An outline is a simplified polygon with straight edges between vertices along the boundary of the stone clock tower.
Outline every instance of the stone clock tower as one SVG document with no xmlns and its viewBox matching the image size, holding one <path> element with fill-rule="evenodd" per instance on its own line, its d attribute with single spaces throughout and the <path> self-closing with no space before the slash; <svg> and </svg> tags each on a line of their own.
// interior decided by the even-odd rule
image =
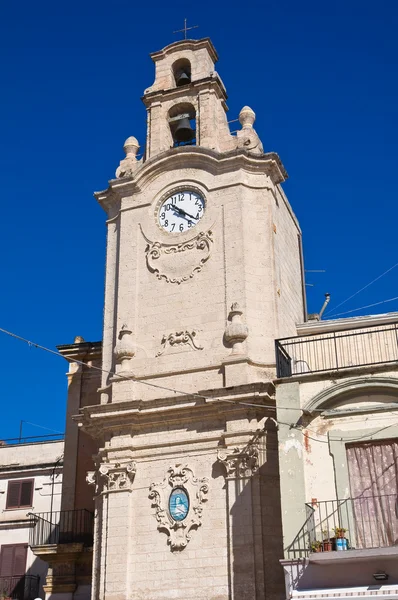
<svg viewBox="0 0 398 600">
<path fill-rule="evenodd" d="M 93 565 L 93 600 L 189 599 L 214 600 L 279 598 L 283 590 L 282 570 L 278 562 L 282 545 L 273 380 L 275 376 L 274 339 L 295 334 L 295 324 L 304 316 L 300 228 L 280 186 L 287 174 L 277 154 L 265 152 L 254 127 L 255 113 L 246 105 L 239 114 L 241 129 L 233 136 L 227 121 L 226 90 L 215 66 L 218 57 L 210 39 L 178 41 L 151 55 L 156 67 L 154 84 L 145 90 L 143 100 L 147 110 L 147 136 L 142 158 L 138 159 L 139 143 L 133 136 L 125 140 L 125 156 L 107 190 L 96 195 L 108 218 L 101 403 L 83 408 L 78 418 L 81 428 L 99 441 L 100 450 L 96 458 L 96 470 L 87 474 L 96 498 L 96 523 Z"/>
</svg>

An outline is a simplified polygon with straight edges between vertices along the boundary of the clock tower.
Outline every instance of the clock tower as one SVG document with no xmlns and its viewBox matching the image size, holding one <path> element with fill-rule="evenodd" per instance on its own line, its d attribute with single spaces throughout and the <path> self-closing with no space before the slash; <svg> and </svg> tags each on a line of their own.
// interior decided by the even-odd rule
<svg viewBox="0 0 398 600">
<path fill-rule="evenodd" d="M 278 598 L 283 591 L 283 576 L 278 561 L 282 544 L 274 392 L 275 365 L 274 338 L 295 335 L 295 323 L 303 320 L 304 300 L 300 228 L 281 186 L 287 174 L 276 153 L 265 151 L 254 128 L 255 114 L 247 105 L 239 112 L 240 130 L 231 134 L 227 120 L 226 89 L 215 67 L 218 56 L 210 39 L 178 41 L 151 55 L 155 65 L 155 82 L 145 90 L 143 99 L 147 112 L 147 134 L 141 159 L 137 139 L 129 136 L 124 147 L 126 154 L 107 190 L 95 195 L 107 214 L 107 248 L 101 395 L 101 403 L 83 408 L 77 419 L 81 427 L 99 442 L 96 469 L 88 474 L 96 500 L 93 582 L 93 600 L 186 599 L 217 600 Z"/>
</svg>

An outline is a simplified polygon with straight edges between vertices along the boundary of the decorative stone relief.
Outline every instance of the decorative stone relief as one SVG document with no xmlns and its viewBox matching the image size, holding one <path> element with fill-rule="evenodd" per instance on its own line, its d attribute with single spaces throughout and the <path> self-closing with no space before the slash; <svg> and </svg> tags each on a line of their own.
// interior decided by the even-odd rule
<svg viewBox="0 0 398 600">
<path fill-rule="evenodd" d="M 256 116 L 253 110 L 249 107 L 245 105 L 240 112 L 239 116 L 239 120 L 242 126 L 241 130 L 237 132 L 237 148 L 243 148 L 250 151 L 251 153 L 260 154 L 264 153 L 261 141 L 253 126 Z"/>
<path fill-rule="evenodd" d="M 172 348 L 176 347 L 187 346 L 195 350 L 203 350 L 203 346 L 198 345 L 195 338 L 198 332 L 194 330 L 190 332 L 187 330 L 183 331 L 177 332 L 167 335 L 163 335 L 161 342 L 161 349 L 156 355 L 156 357 L 160 356 L 166 352 L 167 348 Z"/>
<path fill-rule="evenodd" d="M 102 463 L 96 471 L 90 471 L 87 473 L 86 480 L 90 485 L 95 485 L 95 496 L 112 492 L 118 492 L 128 490 L 130 490 L 135 477 L 136 469 L 136 462 L 129 462 L 127 463 Z"/>
<path fill-rule="evenodd" d="M 114 353 L 116 360 L 121 366 L 121 371 L 129 371 L 131 370 L 129 365 L 130 361 L 135 355 L 135 347 L 132 336 L 132 332 L 125 323 L 121 329 L 119 333 L 118 340 L 115 346 Z"/>
<path fill-rule="evenodd" d="M 179 284 L 192 278 L 196 273 L 200 272 L 210 256 L 211 250 L 211 244 L 213 243 L 212 230 L 205 232 L 201 232 L 191 240 L 178 244 L 168 244 L 146 240 L 149 242 L 145 250 L 147 266 L 150 272 L 154 274 L 160 280 L 164 280 L 168 283 L 174 283 Z"/>
<path fill-rule="evenodd" d="M 228 316 L 229 323 L 227 324 L 224 335 L 224 338 L 228 345 L 232 346 L 231 355 L 242 354 L 243 352 L 243 343 L 248 336 L 248 328 L 242 321 L 242 311 L 241 311 L 238 303 L 233 303 L 231 306 L 231 310 Z"/>
<path fill-rule="evenodd" d="M 137 154 L 140 147 L 138 142 L 135 137 L 131 136 L 125 142 L 123 147 L 126 155 L 126 158 L 120 161 L 120 164 L 116 171 L 116 177 L 119 178 L 128 177 L 132 175 L 141 162 L 137 160 Z"/>
<path fill-rule="evenodd" d="M 156 510 L 155 515 L 158 522 L 158 530 L 166 532 L 168 536 L 167 542 L 170 546 L 172 550 L 183 550 L 187 545 L 191 537 L 191 530 L 196 529 L 201 525 L 202 513 L 203 509 L 202 504 L 207 500 L 206 495 L 209 489 L 208 478 L 197 479 L 194 475 L 193 471 L 186 465 L 176 464 L 168 469 L 167 474 L 162 483 L 151 483 L 149 497 L 152 501 L 152 505 Z M 181 489 L 188 499 L 188 503 L 186 515 L 181 520 L 177 520 L 172 517 L 169 504 L 171 492 Z"/>
<path fill-rule="evenodd" d="M 217 457 L 219 461 L 223 464 L 226 470 L 226 476 L 233 478 L 247 478 L 252 476 L 258 471 L 259 465 L 259 454 L 258 447 L 252 443 L 243 448 L 236 447 L 232 449 L 227 448 L 218 450 Z"/>
</svg>

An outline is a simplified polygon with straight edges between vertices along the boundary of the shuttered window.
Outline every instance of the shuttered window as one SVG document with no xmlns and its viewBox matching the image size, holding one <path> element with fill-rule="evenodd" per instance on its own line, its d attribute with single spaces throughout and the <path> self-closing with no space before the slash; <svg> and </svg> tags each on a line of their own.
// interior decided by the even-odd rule
<svg viewBox="0 0 398 600">
<path fill-rule="evenodd" d="M 8 488 L 6 506 L 7 509 L 18 508 L 23 508 L 32 506 L 33 490 L 34 479 L 30 479 L 26 480 L 9 481 Z"/>
<path fill-rule="evenodd" d="M 27 544 L 20 544 L 16 545 L 2 545 L 0 553 L 0 577 L 20 576 L 25 574 L 26 568 Z"/>
</svg>

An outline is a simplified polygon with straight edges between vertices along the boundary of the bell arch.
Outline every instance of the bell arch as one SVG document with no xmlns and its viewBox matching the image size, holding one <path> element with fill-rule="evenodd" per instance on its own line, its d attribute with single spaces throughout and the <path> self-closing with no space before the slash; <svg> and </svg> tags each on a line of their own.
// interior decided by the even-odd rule
<svg viewBox="0 0 398 600">
<path fill-rule="evenodd" d="M 191 83 L 191 65 L 190 61 L 186 58 L 181 58 L 177 60 L 172 64 L 172 71 L 174 79 L 175 86 L 178 87 Z"/>
<path fill-rule="evenodd" d="M 193 105 L 188 102 L 182 102 L 171 107 L 168 113 L 168 120 L 173 140 L 173 146 L 175 147 L 183 145 L 196 145 L 196 111 Z"/>
</svg>

